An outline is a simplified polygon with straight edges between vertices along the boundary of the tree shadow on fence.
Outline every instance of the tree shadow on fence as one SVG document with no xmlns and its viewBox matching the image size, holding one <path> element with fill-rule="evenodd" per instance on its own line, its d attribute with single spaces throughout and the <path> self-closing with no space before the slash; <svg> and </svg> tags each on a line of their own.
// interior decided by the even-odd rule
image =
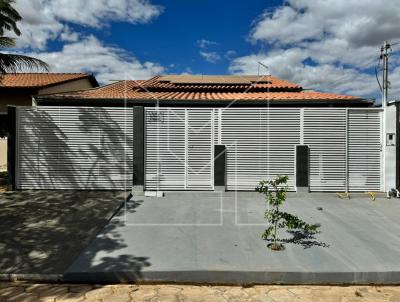
<svg viewBox="0 0 400 302">
<path fill-rule="evenodd" d="M 57 188 L 57 184 L 63 181 L 62 177 L 68 177 L 68 182 L 73 183 L 78 183 L 79 170 L 75 166 L 73 161 L 74 153 L 67 142 L 68 138 L 61 128 L 57 124 L 55 117 L 43 110 L 38 110 L 31 108 L 21 108 L 18 129 L 18 162 L 17 166 L 20 172 L 18 181 L 24 187 L 36 188 L 46 184 L 48 189 Z M 60 166 L 63 170 L 63 174 L 60 176 Z"/>
<path fill-rule="evenodd" d="M 73 108 L 65 107 L 58 111 L 42 109 L 22 108 L 19 123 L 19 137 L 18 156 L 21 181 L 25 188 L 38 188 L 44 186 L 49 189 L 89 189 L 93 188 L 102 189 L 128 189 L 132 183 L 133 140 L 132 133 L 132 114 L 128 111 L 105 108 Z"/>
<path fill-rule="evenodd" d="M 130 187 L 132 183 L 133 163 L 133 137 L 132 133 L 133 125 L 133 118 L 131 113 L 128 114 L 124 111 L 114 111 L 109 108 L 79 108 L 79 119 L 82 131 L 85 133 L 98 133 L 99 143 L 89 145 L 90 152 L 93 156 L 93 162 L 90 171 L 102 171 L 97 176 L 99 181 L 105 182 L 114 187 L 121 188 Z"/>
</svg>

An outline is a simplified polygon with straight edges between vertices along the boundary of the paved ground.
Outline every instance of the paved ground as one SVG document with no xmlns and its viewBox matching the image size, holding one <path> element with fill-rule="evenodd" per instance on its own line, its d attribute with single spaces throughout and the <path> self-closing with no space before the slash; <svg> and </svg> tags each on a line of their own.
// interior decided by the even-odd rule
<svg viewBox="0 0 400 302">
<path fill-rule="evenodd" d="M 7 190 L 7 172 L 3 171 L 2 167 L 0 165 L 0 194 L 6 192 Z"/>
<path fill-rule="evenodd" d="M 333 194 L 322 194 L 290 195 L 285 209 L 298 215 L 309 222 L 321 224 L 321 234 L 305 237 L 300 233 L 282 233 L 286 247 L 286 251 L 276 252 L 266 249 L 266 243 L 260 237 L 264 227 L 263 214 L 265 206 L 262 196 L 256 193 L 222 194 L 215 192 L 205 193 L 188 192 L 184 193 L 169 193 L 163 198 L 148 198 L 138 197 L 136 203 L 130 203 L 110 222 L 67 271 L 66 280 L 109 281 L 129 281 L 133 280 L 191 282 L 216 282 L 242 284 L 249 283 L 334 283 L 400 283 L 400 199 L 377 199 L 374 203 L 367 197 L 340 200 Z"/>
<path fill-rule="evenodd" d="M 227 301 L 274 302 L 387 302 L 400 302 L 400 287 L 369 287 L 365 286 L 349 287 L 314 286 L 257 286 L 245 288 L 239 287 L 213 286 L 153 285 L 109 285 L 105 286 L 87 285 L 70 285 L 64 284 L 60 285 L 13 283 L 0 283 L 0 301 L 57 301 L 105 301 L 109 302 L 118 301 L 138 301 L 165 302 L 198 301 L 223 302 Z"/>
<path fill-rule="evenodd" d="M 62 274 L 65 270 L 103 227 L 124 200 L 125 193 L 120 192 L 100 191 L 38 191 L 21 191 L 9 194 L 0 194 L 0 274 Z"/>
</svg>

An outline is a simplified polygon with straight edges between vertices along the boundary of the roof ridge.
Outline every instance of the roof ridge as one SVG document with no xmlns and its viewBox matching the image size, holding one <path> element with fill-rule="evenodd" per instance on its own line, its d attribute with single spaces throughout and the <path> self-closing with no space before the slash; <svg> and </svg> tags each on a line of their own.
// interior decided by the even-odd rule
<svg viewBox="0 0 400 302">
<path fill-rule="evenodd" d="M 83 93 L 89 91 L 99 91 L 112 87 L 112 86 L 120 84 L 124 82 L 132 82 L 143 81 L 141 80 L 119 80 L 106 84 L 102 86 L 89 88 L 76 90 L 70 91 L 61 92 L 57 93 L 41 94 L 41 96 L 52 96 L 50 95 L 59 96 L 72 94 Z"/>
<path fill-rule="evenodd" d="M 155 80 L 160 78 L 164 76 L 161 75 L 158 75 L 154 76 L 146 80 L 144 80 L 143 84 L 145 84 L 149 82 L 155 81 Z"/>
<path fill-rule="evenodd" d="M 41 88 L 48 87 L 60 84 L 79 80 L 88 79 L 92 84 L 92 86 L 98 86 L 97 80 L 95 78 L 93 74 L 85 73 L 36 73 L 29 72 L 25 73 L 8 73 L 4 74 L 0 81 L 0 88 L 4 89 L 31 88 Z"/>
<path fill-rule="evenodd" d="M 3 75 L 13 75 L 28 74 L 32 74 L 49 75 L 53 75 L 60 74 L 65 75 L 74 74 L 78 74 L 93 75 L 93 73 L 83 72 L 17 72 L 15 73 L 6 73 Z"/>
<path fill-rule="evenodd" d="M 316 101 L 321 102 L 326 101 L 350 103 L 353 101 L 364 103 L 371 103 L 363 97 L 342 94 L 333 92 L 303 91 L 300 85 L 269 75 L 265 75 L 258 77 L 269 80 L 270 83 L 255 84 L 256 89 L 247 89 L 242 91 L 232 88 L 241 86 L 241 84 L 221 84 L 222 86 L 217 89 L 210 89 L 209 83 L 199 83 L 197 89 L 196 84 L 189 84 L 187 89 L 161 81 L 162 75 L 157 75 L 145 80 L 121 80 L 112 82 L 97 88 L 85 89 L 44 96 L 43 99 L 87 99 L 108 100 L 125 99 L 139 101 L 146 101 L 156 99 L 168 101 L 180 100 L 195 101 L 199 100 L 210 101 L 230 101 L 238 99 L 244 101 L 266 101 L 270 100 L 277 101 L 290 101 L 311 102 Z M 238 78 L 242 77 L 247 75 L 237 75 Z"/>
</svg>

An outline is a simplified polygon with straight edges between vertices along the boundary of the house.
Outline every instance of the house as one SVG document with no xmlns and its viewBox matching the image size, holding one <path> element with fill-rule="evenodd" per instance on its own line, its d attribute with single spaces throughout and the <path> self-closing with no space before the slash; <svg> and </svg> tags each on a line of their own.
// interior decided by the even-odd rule
<svg viewBox="0 0 400 302">
<path fill-rule="evenodd" d="M 7 105 L 24 106 L 32 106 L 32 96 L 39 95 L 86 89 L 97 87 L 98 83 L 93 75 L 85 73 L 18 73 L 14 74 L 6 74 L 1 76 L 0 83 L 0 113 L 7 113 Z"/>
<path fill-rule="evenodd" d="M 0 76 L 0 147 L 1 151 L 0 158 L 0 169 L 6 164 L 7 156 L 6 146 L 7 118 L 7 105 L 22 106 L 32 106 L 32 96 L 37 95 L 70 91 L 75 90 L 86 89 L 99 86 L 93 75 L 84 73 L 17 73 L 15 74 L 6 74 Z"/>
<path fill-rule="evenodd" d="M 396 186 L 389 176 L 396 167 L 391 163 L 396 146 L 383 146 L 385 141 L 384 128 L 395 116 L 394 106 L 386 110 L 373 107 L 373 101 L 359 97 L 305 90 L 299 85 L 271 76 L 213 76 L 168 75 L 154 77 L 145 81 L 121 81 L 106 86 L 80 91 L 35 96 L 36 108 L 10 108 L 15 126 L 13 132 L 16 154 L 11 160 L 11 172 L 14 189 L 132 189 L 137 191 L 198 190 L 253 190 L 259 180 L 280 175 L 289 175 L 289 188 L 294 191 L 331 192 L 344 191 L 386 191 Z"/>
<path fill-rule="evenodd" d="M 17 73 L 13 74 L 5 74 L 0 76 L 0 137 L 6 137 L 7 113 L 7 105 L 20 106 L 31 106 L 33 101 L 33 96 L 38 95 L 65 92 L 91 88 L 99 86 L 94 76 L 86 73 Z"/>
</svg>

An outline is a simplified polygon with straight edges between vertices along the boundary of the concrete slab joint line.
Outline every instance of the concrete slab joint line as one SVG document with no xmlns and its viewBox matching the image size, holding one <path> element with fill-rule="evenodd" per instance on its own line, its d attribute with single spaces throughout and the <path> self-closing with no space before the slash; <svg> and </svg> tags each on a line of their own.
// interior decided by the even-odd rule
<svg viewBox="0 0 400 302">
<path fill-rule="evenodd" d="M 400 284 L 400 264 L 398 260 L 400 245 L 397 234 L 400 230 L 400 223 L 396 214 L 400 212 L 400 203 L 380 197 L 373 202 L 364 194 L 354 195 L 350 201 L 337 198 L 335 194 L 318 193 L 308 194 L 289 193 L 287 202 L 284 207 L 286 211 L 297 214 L 311 223 L 321 223 L 321 233 L 312 236 L 295 231 L 279 233 L 286 248 L 283 252 L 274 252 L 266 248 L 267 242 L 262 240 L 261 235 L 266 226 L 264 218 L 265 202 L 261 194 L 245 192 L 221 192 L 221 203 L 217 203 L 216 192 L 168 192 L 163 199 L 152 197 L 137 197 L 120 210 L 66 271 L 64 275 L 64 282 L 163 282 L 241 284 Z"/>
</svg>

